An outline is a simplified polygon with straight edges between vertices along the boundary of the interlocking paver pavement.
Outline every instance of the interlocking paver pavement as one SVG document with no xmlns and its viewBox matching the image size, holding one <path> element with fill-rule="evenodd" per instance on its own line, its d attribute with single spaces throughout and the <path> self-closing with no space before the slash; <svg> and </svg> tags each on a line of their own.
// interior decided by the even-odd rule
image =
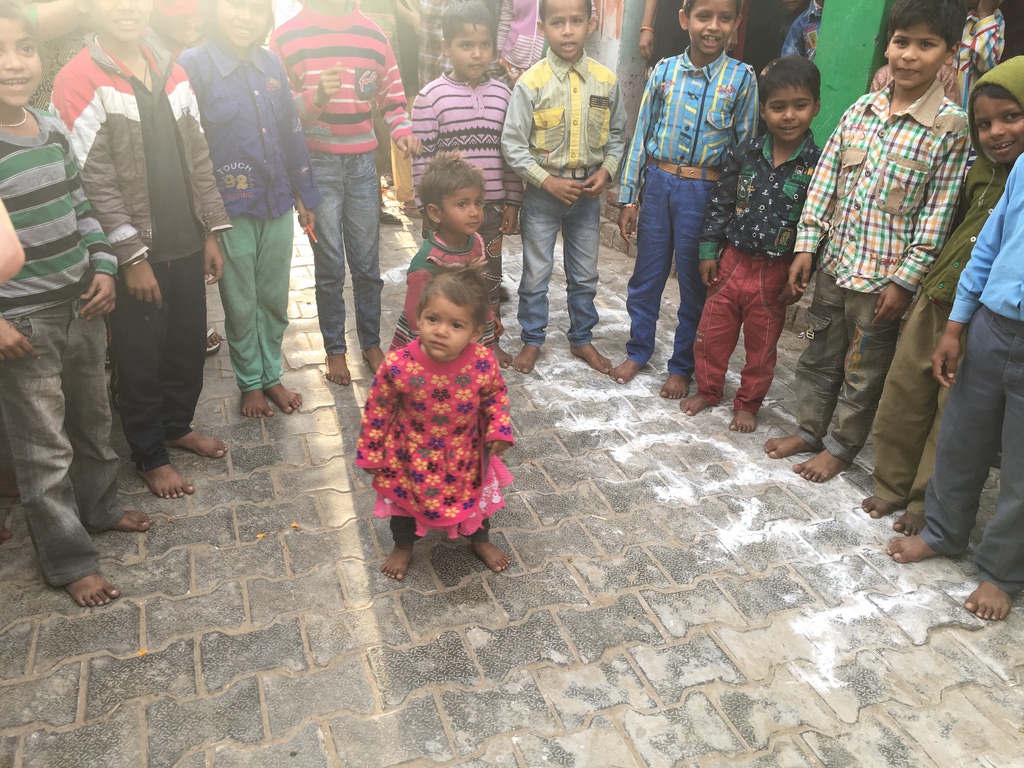
<svg viewBox="0 0 1024 768">
<path fill-rule="evenodd" d="M 857 508 L 870 482 L 871 451 L 844 477 L 824 486 L 810 485 L 760 451 L 763 440 L 791 429 L 793 368 L 803 341 L 787 332 L 777 378 L 755 436 L 729 433 L 727 407 L 688 419 L 658 395 L 667 348 L 660 347 L 651 367 L 625 388 L 598 376 L 567 354 L 563 282 L 554 284 L 549 344 L 534 375 L 507 374 L 518 444 L 507 456 L 516 477 L 506 509 L 495 518 L 494 540 L 513 556 L 508 572 L 493 575 L 460 544 L 432 536 L 419 544 L 409 577 L 399 584 L 378 573 L 391 542 L 386 522 L 373 519 L 369 478 L 351 464 L 370 371 L 353 359 L 354 385 L 336 388 L 324 382 L 309 249 L 300 243 L 294 260 L 285 381 L 305 394 L 299 414 L 243 420 L 227 354 L 209 358 L 197 425 L 226 439 L 231 453 L 218 462 L 175 455 L 197 485 L 196 495 L 176 502 L 154 499 L 125 465 L 121 501 L 150 511 L 155 523 L 147 534 L 111 533 L 97 536 L 106 571 L 125 593 L 111 608 L 86 610 L 41 584 L 20 506 L 0 507 L 15 535 L 0 551 L 0 767 L 241 766 L 516 766 L 831 766 L 1024 766 L 1023 617 L 1019 607 L 1002 624 L 986 625 L 960 607 L 976 573 L 968 558 L 897 567 L 883 553 L 891 521 L 871 521 Z M 622 296 L 632 262 L 621 253 L 603 251 L 598 346 L 612 357 L 620 355 L 629 329 Z M 412 225 L 382 231 L 387 333 L 395 321 L 416 239 Z M 674 315 L 669 297 L 663 309 L 665 340 Z M 509 256 L 510 285 L 518 276 L 517 255 Z M 511 337 L 518 331 L 512 309 L 505 310 Z"/>
</svg>

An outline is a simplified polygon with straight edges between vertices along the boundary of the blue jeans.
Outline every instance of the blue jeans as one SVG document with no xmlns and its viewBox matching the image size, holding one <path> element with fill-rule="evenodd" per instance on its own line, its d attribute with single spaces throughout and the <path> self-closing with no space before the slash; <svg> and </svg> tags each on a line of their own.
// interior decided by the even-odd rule
<svg viewBox="0 0 1024 768">
<path fill-rule="evenodd" d="M 597 292 L 600 221 L 600 198 L 580 198 L 571 205 L 566 205 L 539 188 L 527 184 L 520 215 L 523 249 L 523 268 L 519 291 L 518 320 L 522 328 L 521 339 L 525 344 L 543 346 L 549 310 L 548 290 L 553 268 L 555 243 L 560 230 L 563 236 L 563 254 L 570 325 L 567 338 L 572 346 L 578 347 L 592 344 L 592 330 L 599 320 L 594 301 Z"/>
<path fill-rule="evenodd" d="M 662 296 L 671 270 L 674 253 L 680 297 L 673 350 L 668 366 L 669 373 L 692 377 L 695 367 L 693 346 L 706 295 L 706 289 L 699 276 L 699 240 L 713 182 L 678 178 L 653 166 L 646 168 L 637 228 L 638 243 L 636 263 L 627 287 L 627 309 L 631 322 L 631 335 L 626 347 L 627 357 L 638 365 L 645 365 L 654 353 L 657 323 L 660 312 Z"/>
<path fill-rule="evenodd" d="M 29 340 L 40 356 L 7 360 L 0 364 L 0 411 L 12 440 L 10 445 L 29 529 L 36 548 L 40 567 L 46 582 L 57 587 L 98 572 L 98 552 L 88 533 L 109 529 L 121 518 L 116 503 L 118 460 L 110 445 L 111 421 L 104 365 L 106 331 L 103 319 L 83 320 L 77 313 L 84 304 L 78 299 L 10 320 L 11 324 Z"/>
<path fill-rule="evenodd" d="M 344 297 L 346 257 L 351 272 L 355 307 L 357 336 L 361 349 L 380 347 L 380 326 L 382 281 L 379 265 L 379 220 L 380 188 L 373 152 L 345 155 L 310 151 L 312 168 L 324 201 L 315 210 L 316 218 L 314 232 L 318 242 L 311 243 L 313 249 L 318 317 L 326 354 L 343 356 L 347 350 L 345 335 L 345 304 Z"/>
</svg>

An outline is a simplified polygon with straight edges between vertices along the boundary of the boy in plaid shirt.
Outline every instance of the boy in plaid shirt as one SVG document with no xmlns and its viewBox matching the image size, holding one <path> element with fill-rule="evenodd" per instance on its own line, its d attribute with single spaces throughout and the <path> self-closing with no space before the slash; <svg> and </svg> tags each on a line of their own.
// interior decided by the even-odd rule
<svg viewBox="0 0 1024 768">
<path fill-rule="evenodd" d="M 766 441 L 765 452 L 774 459 L 812 450 L 818 455 L 794 466 L 794 471 L 813 482 L 824 482 L 848 468 L 866 442 L 899 334 L 900 321 L 949 232 L 966 164 L 969 139 L 965 112 L 944 97 L 937 75 L 941 66 L 952 62 L 963 24 L 963 9 L 959 0 L 898 0 L 890 13 L 887 57 L 894 78 L 882 91 L 861 97 L 846 113 L 824 149 L 813 178 L 799 226 L 789 285 L 798 296 L 806 289 L 815 250 L 821 253 L 808 320 L 810 341 L 797 369 L 798 433 Z M 836 427 L 828 432 L 834 414 Z"/>
</svg>

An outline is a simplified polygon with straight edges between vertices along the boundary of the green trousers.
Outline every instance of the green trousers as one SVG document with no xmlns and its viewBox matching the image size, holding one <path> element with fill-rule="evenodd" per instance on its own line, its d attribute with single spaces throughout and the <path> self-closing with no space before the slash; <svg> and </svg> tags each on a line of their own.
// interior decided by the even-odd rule
<svg viewBox="0 0 1024 768">
<path fill-rule="evenodd" d="M 931 356 L 943 332 L 952 306 L 936 303 L 923 294 L 917 301 L 903 330 L 885 384 L 873 425 L 873 439 L 875 452 L 874 495 L 923 516 L 925 491 L 934 470 L 938 432 L 949 390 L 939 385 L 932 375 Z M 963 358 L 964 346 L 961 339 L 961 362 Z"/>
<path fill-rule="evenodd" d="M 230 359 L 241 392 L 267 388 L 279 383 L 282 370 L 282 337 L 288 324 L 287 309 L 290 269 L 293 247 L 293 212 L 289 212 L 275 219 L 261 220 L 243 216 L 232 218 L 232 228 L 221 236 L 221 248 L 225 262 L 222 279 L 219 284 L 222 302 L 225 312 L 225 330 L 230 349 Z"/>
</svg>

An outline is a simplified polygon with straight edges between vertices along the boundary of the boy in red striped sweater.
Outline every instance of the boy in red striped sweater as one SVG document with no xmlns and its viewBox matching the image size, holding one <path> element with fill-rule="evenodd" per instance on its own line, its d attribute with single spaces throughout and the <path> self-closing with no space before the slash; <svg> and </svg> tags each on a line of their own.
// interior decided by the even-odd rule
<svg viewBox="0 0 1024 768">
<path fill-rule="evenodd" d="M 270 47 L 284 61 L 307 140 L 314 174 L 324 200 L 315 210 L 316 221 L 312 240 L 319 322 L 327 357 L 327 379 L 346 386 L 352 380 L 346 360 L 344 285 L 346 260 L 352 275 L 357 335 L 363 358 L 374 372 L 384 357 L 380 347 L 381 277 L 379 267 L 379 181 L 374 162 L 375 139 L 371 110 L 376 103 L 398 149 L 408 156 L 420 149 L 414 136 L 394 53 L 380 29 L 359 11 L 353 0 L 310 0 L 297 15 L 274 32 Z"/>
</svg>

